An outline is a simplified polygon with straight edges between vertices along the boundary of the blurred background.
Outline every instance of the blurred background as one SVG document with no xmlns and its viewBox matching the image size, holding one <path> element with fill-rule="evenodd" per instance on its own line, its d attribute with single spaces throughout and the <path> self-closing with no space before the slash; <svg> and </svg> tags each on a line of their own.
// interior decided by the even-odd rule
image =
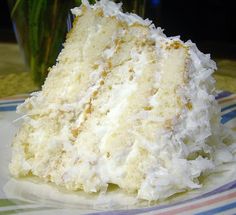
<svg viewBox="0 0 236 215">
<path fill-rule="evenodd" d="M 236 92 L 236 12 L 235 1 L 231 0 L 180 0 L 176 1 L 170 0 L 127 0 L 123 2 L 124 11 L 135 12 L 144 17 L 153 20 L 154 24 L 164 29 L 164 33 L 168 36 L 180 35 L 182 40 L 186 41 L 190 39 L 205 53 L 211 53 L 212 58 L 217 62 L 219 68 L 215 75 L 217 82 L 217 88 Z M 37 89 L 43 83 L 42 79 L 39 83 L 31 82 L 32 78 L 25 71 L 27 70 L 24 64 L 31 64 L 23 60 L 23 45 L 21 40 L 21 57 L 14 31 L 10 14 L 16 1 L 11 1 L 3 0 L 0 4 L 0 97 L 12 95 L 18 93 L 26 93 Z M 21 16 L 15 13 L 15 22 L 12 14 L 15 32 L 17 31 L 16 20 L 19 20 Z M 60 50 L 61 46 L 58 45 L 55 52 L 55 56 Z M 63 0 L 50 0 L 57 2 L 62 4 Z M 64 8 L 70 8 L 72 5 L 67 4 Z M 66 31 L 66 21 L 61 21 L 65 27 Z M 56 60 L 52 59 L 49 66 Z M 64 41 L 65 34 L 61 33 Z M 53 11 L 54 6 L 50 7 Z M 42 0 L 47 3 L 48 0 Z M 21 33 L 18 28 L 18 34 Z M 9 1 L 12 4 L 8 5 Z M 20 36 L 18 35 L 18 42 Z M 28 53 L 32 54 L 32 51 Z"/>
</svg>

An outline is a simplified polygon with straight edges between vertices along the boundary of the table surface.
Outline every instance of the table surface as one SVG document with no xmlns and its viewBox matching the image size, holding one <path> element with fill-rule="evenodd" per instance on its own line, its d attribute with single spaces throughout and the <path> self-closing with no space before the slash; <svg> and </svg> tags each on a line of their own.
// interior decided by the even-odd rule
<svg viewBox="0 0 236 215">
<path fill-rule="evenodd" d="M 18 45 L 13 43 L 12 44 L 8 43 L 0 43 L 0 98 L 14 95 L 19 94 L 29 93 L 38 90 L 36 85 L 33 82 L 28 72 L 27 73 L 25 68 L 23 58 L 20 52 Z M 217 63 L 218 70 L 214 74 L 216 81 L 216 88 L 220 90 L 230 91 L 236 93 L 236 60 L 222 59 L 214 59 Z"/>
</svg>

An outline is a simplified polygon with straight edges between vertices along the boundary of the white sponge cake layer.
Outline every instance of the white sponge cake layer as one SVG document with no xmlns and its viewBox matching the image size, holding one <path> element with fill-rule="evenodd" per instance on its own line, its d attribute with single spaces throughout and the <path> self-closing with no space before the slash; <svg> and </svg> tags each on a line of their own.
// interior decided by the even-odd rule
<svg viewBox="0 0 236 215">
<path fill-rule="evenodd" d="M 214 152 L 218 146 L 223 144 L 222 139 L 212 145 L 211 140 L 216 139 L 220 128 L 218 119 L 219 111 L 212 94 L 213 88 L 211 76 L 214 66 L 209 57 L 202 54 L 189 42 L 185 44 L 177 38 L 166 38 L 161 31 L 154 28 L 149 21 L 145 21 L 135 15 L 123 14 L 115 3 L 103 0 L 91 6 L 84 0 L 82 7 L 73 9 L 77 16 L 72 29 L 67 38 L 64 48 L 60 54 L 56 65 L 52 67 L 41 92 L 35 94 L 17 109 L 25 114 L 24 121 L 13 143 L 13 155 L 10 167 L 11 173 L 16 176 L 36 175 L 43 180 L 53 182 L 70 190 L 82 189 L 87 192 L 105 191 L 109 184 L 115 184 L 126 191 L 138 194 L 140 199 L 154 200 L 165 198 L 175 193 L 199 187 L 198 177 L 206 171 L 214 168 Z"/>
</svg>

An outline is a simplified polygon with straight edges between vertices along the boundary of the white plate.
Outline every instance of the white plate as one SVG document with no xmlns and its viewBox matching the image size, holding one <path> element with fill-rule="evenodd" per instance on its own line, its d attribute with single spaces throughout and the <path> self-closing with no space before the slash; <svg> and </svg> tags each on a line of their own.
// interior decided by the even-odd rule
<svg viewBox="0 0 236 215">
<path fill-rule="evenodd" d="M 23 101 L 19 98 L 15 100 L 0 101 L 0 214 L 30 214 L 34 215 L 39 214 L 81 214 L 88 213 L 111 214 L 111 210 L 113 214 L 138 214 L 142 213 L 159 214 L 213 214 L 216 212 L 222 212 L 222 214 L 233 214 L 236 210 L 236 164 L 233 163 L 225 165 L 219 168 L 219 172 L 211 175 L 206 181 L 201 189 L 196 190 L 183 194 L 177 195 L 163 202 L 150 203 L 137 201 L 135 196 L 125 194 L 118 190 L 111 191 L 107 194 L 89 195 L 82 192 L 69 192 L 50 184 L 43 183 L 31 178 L 20 179 L 22 180 L 12 178 L 9 174 L 8 165 L 10 161 L 11 153 L 10 147 L 13 138 L 19 126 L 20 122 L 13 122 L 18 116 L 14 110 L 16 105 Z M 232 119 L 223 118 L 225 122 L 228 126 L 236 125 L 234 122 L 236 118 L 236 103 L 235 99 L 229 99 L 235 97 L 235 95 L 227 94 L 219 99 L 223 110 L 222 114 Z"/>
</svg>

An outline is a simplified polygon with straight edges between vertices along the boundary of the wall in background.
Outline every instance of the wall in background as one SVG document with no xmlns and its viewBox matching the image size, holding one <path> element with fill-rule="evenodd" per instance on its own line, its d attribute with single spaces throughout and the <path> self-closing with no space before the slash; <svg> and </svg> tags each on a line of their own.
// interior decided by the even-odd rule
<svg viewBox="0 0 236 215">
<path fill-rule="evenodd" d="M 236 10 L 235 1 L 231 0 L 174 0 L 162 0 L 160 4 L 160 12 L 161 10 L 160 19 L 160 25 L 164 28 L 167 35 L 181 35 L 181 39 L 185 41 L 190 39 L 198 44 L 201 49 L 205 52 L 210 52 L 216 57 L 221 57 L 236 58 Z"/>
<path fill-rule="evenodd" d="M 2 0 L 1 2 L 0 0 L 0 43 L 1 41 L 8 42 L 16 42 L 15 36 L 13 30 L 12 24 L 10 18 L 9 8 L 8 7 L 7 2 L 6 0 Z"/>
</svg>

